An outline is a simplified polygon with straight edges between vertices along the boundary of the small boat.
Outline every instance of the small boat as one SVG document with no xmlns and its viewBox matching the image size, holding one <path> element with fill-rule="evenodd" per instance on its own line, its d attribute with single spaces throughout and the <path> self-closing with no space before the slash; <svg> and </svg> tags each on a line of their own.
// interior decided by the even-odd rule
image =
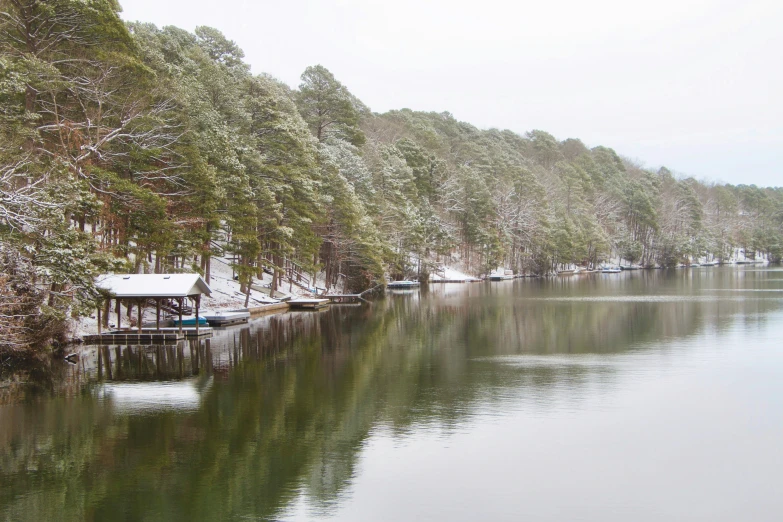
<svg viewBox="0 0 783 522">
<path fill-rule="evenodd" d="M 562 270 L 557 272 L 557 275 L 565 276 L 569 275 L 573 275 L 578 272 L 577 271 L 572 269 L 573 270 Z"/>
<path fill-rule="evenodd" d="M 619 267 L 621 271 L 639 270 L 641 267 L 637 265 L 620 265 Z"/>
<path fill-rule="evenodd" d="M 417 281 L 403 280 L 399 281 L 392 281 L 387 284 L 387 288 L 394 289 L 403 289 L 419 287 L 421 283 Z"/>
<path fill-rule="evenodd" d="M 235 324 L 242 324 L 247 323 L 250 317 L 250 312 L 246 310 L 240 310 L 222 311 L 211 313 L 205 313 L 204 317 L 210 326 L 227 326 Z"/>
<path fill-rule="evenodd" d="M 494 274 L 490 274 L 489 279 L 491 281 L 500 281 L 509 280 L 513 279 L 513 275 L 502 274 L 496 273 L 492 273 Z"/>
<path fill-rule="evenodd" d="M 188 317 L 183 317 L 181 325 L 184 326 L 196 326 L 196 318 L 192 316 Z M 205 316 L 198 316 L 198 324 L 201 326 L 207 326 L 208 322 Z M 174 317 L 174 325 L 179 327 L 180 323 L 178 318 Z"/>
<path fill-rule="evenodd" d="M 487 278 L 491 281 L 501 281 L 514 279 L 514 274 L 513 270 L 507 269 L 498 269 L 497 271 L 491 272 Z"/>
<path fill-rule="evenodd" d="M 621 271 L 622 270 L 618 267 L 602 267 L 600 270 L 601 273 L 620 273 Z"/>
</svg>

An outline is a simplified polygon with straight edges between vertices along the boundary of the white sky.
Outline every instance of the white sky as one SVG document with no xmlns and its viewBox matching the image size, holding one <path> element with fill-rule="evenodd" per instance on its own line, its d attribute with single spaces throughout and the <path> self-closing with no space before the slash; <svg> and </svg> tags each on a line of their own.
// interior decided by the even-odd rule
<svg viewBox="0 0 783 522">
<path fill-rule="evenodd" d="M 484 0 L 480 2 L 459 0 L 281 0 L 277 1 L 121 0 L 124 18 L 193 30 L 198 25 L 213 26 L 238 43 L 255 73 L 267 72 L 296 88 L 305 66 L 321 63 L 375 112 L 404 108 L 451 113 L 457 118 L 483 128 L 507 128 L 520 133 L 533 129 L 546 130 L 559 139 L 577 137 L 590 146 L 605 145 L 652 168 L 664 165 L 676 172 L 706 180 L 783 186 L 783 0 L 658 0 L 650 3 L 631 0 Z"/>
</svg>

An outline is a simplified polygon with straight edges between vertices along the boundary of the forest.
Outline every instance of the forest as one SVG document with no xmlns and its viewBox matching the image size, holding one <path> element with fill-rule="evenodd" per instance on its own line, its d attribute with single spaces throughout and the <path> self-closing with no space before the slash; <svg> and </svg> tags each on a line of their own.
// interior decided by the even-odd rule
<svg viewBox="0 0 783 522">
<path fill-rule="evenodd" d="M 307 66 L 296 89 L 266 74 L 253 74 L 239 46 L 214 28 L 198 27 L 194 32 L 121 20 L 116 0 L 0 0 L 0 353 L 21 353 L 65 336 L 68 319 L 92 311 L 99 296 L 93 279 L 105 272 L 199 272 L 209 281 L 212 257 L 230 257 L 243 287 L 265 270 L 275 273 L 274 284 L 281 284 L 290 266 L 324 280 L 327 287 L 356 292 L 391 278 L 426 278 L 445 264 L 478 276 L 500 267 L 531 275 L 546 275 L 566 265 L 595 266 L 613 257 L 646 266 L 672 266 L 695 258 L 728 259 L 736 249 L 779 263 L 783 252 L 783 188 L 708 183 L 662 169 L 650 170 L 604 146 L 588 147 L 575 137 L 561 140 L 544 131 L 483 130 L 443 113 L 398 110 L 374 113 L 323 65 Z"/>
</svg>

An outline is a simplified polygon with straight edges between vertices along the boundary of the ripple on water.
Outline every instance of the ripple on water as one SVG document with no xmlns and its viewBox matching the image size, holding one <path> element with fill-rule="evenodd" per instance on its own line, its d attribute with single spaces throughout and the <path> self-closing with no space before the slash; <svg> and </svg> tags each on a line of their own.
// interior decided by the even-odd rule
<svg viewBox="0 0 783 522">
<path fill-rule="evenodd" d="M 533 367 L 572 366 L 599 367 L 609 367 L 617 365 L 611 359 L 619 359 L 622 357 L 609 358 L 608 357 L 589 354 L 591 355 L 506 355 L 475 357 L 471 358 L 472 361 L 481 362 L 490 362 L 522 367 Z"/>
<path fill-rule="evenodd" d="M 704 290 L 719 292 L 783 292 L 783 289 L 756 289 L 746 288 L 724 289 L 712 288 L 710 289 L 706 289 Z"/>
<path fill-rule="evenodd" d="M 616 302 L 620 303 L 669 302 L 706 302 L 723 301 L 740 302 L 748 300 L 744 297 L 721 297 L 713 295 L 608 295 L 606 296 L 573 296 L 551 297 L 524 297 L 519 300 L 526 301 L 557 302 Z M 754 297 L 753 301 L 764 300 L 778 300 L 778 298 L 762 298 Z"/>
</svg>

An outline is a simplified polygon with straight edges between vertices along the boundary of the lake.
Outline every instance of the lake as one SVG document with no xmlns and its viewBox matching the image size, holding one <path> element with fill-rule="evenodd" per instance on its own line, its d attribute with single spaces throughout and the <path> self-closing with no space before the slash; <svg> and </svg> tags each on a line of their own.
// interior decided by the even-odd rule
<svg viewBox="0 0 783 522">
<path fill-rule="evenodd" d="M 88 348 L 77 366 L 58 362 L 36 377 L 36 384 L 6 386 L 0 394 L 0 520 L 423 520 L 780 521 L 783 493 L 783 269 L 747 266 L 644 271 L 470 284 L 445 284 L 391 293 L 367 306 L 333 306 L 324 312 L 296 312 L 256 319 L 246 326 L 216 331 L 213 339 L 170 346 Z"/>
</svg>

